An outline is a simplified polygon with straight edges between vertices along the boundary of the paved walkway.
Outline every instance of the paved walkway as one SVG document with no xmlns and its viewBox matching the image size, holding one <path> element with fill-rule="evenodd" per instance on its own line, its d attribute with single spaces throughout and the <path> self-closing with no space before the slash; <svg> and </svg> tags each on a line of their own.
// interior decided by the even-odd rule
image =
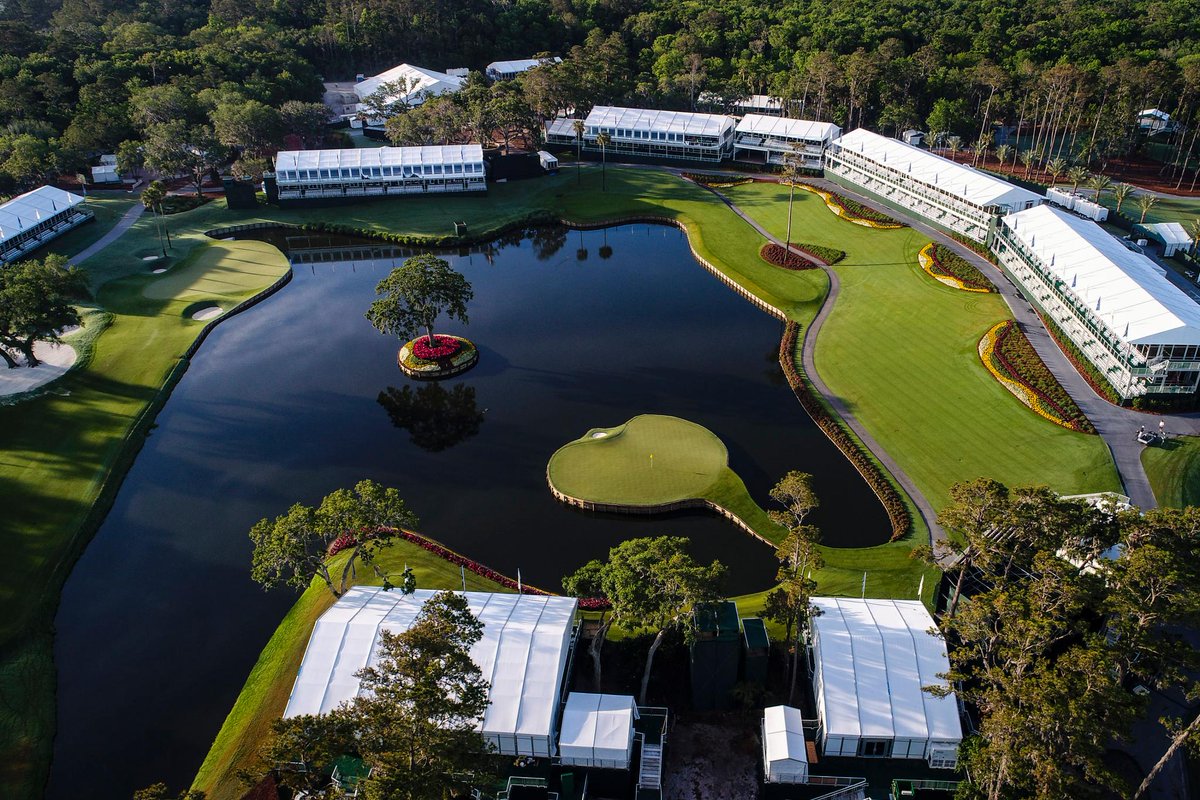
<svg viewBox="0 0 1200 800">
<path fill-rule="evenodd" d="M 126 212 L 114 227 L 107 232 L 99 239 L 69 260 L 70 265 L 76 266 L 82 263 L 121 237 L 128 229 L 132 227 L 144 212 L 145 208 L 141 203 L 137 203 Z"/>
<path fill-rule="evenodd" d="M 846 423 L 913 501 L 920 516 L 930 531 L 931 544 L 937 547 L 946 541 L 946 533 L 937 522 L 936 513 L 931 504 L 911 479 L 854 415 L 843 399 L 830 390 L 815 367 L 814 355 L 816 343 L 821 327 L 834 307 L 840 288 L 840 278 L 832 268 L 822 265 L 830 281 L 829 293 L 818 314 L 802 333 L 803 338 L 802 361 L 807 378 L 833 409 Z M 773 243 L 784 246 L 784 242 L 773 235 L 720 192 L 709 189 L 735 213 L 757 230 L 760 234 Z M 790 249 L 805 258 L 811 258 L 794 248 Z"/>
</svg>

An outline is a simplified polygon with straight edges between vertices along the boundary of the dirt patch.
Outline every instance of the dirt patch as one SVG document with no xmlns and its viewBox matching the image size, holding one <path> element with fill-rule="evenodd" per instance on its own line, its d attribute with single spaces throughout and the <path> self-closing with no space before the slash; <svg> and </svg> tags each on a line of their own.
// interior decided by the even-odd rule
<svg viewBox="0 0 1200 800">
<path fill-rule="evenodd" d="M 756 731 L 756 718 L 732 714 L 707 716 L 702 720 L 678 719 L 666 742 L 666 768 L 664 774 L 664 799 L 669 800 L 711 800 L 715 798 L 752 798 L 757 796 L 759 783 L 758 772 L 759 744 Z"/>
</svg>

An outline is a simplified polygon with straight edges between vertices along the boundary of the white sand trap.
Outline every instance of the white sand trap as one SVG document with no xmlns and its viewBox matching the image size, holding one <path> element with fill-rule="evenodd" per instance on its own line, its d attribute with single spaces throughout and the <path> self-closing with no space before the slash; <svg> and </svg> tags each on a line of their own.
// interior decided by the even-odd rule
<svg viewBox="0 0 1200 800">
<path fill-rule="evenodd" d="M 211 306 L 200 309 L 192 314 L 192 319 L 199 321 L 206 321 L 217 317 L 224 313 L 222 309 L 218 306 Z"/>
<path fill-rule="evenodd" d="M 143 261 L 154 261 L 158 260 L 162 257 L 158 255 L 149 255 L 142 258 Z"/>
<path fill-rule="evenodd" d="M 606 432 L 596 432 L 591 435 L 591 438 L 596 439 L 604 438 L 610 435 Z"/>
<path fill-rule="evenodd" d="M 4 362 L 0 360 L 0 397 L 29 391 L 44 385 L 62 376 L 75 363 L 77 356 L 75 349 L 69 345 L 38 342 L 34 344 L 34 354 L 42 363 L 34 369 L 23 366 L 10 369 Z M 23 358 L 17 356 L 18 362 L 23 364 Z"/>
<path fill-rule="evenodd" d="M 166 272 L 168 270 L 164 267 L 160 267 L 152 270 L 152 274 L 161 274 Z"/>
</svg>

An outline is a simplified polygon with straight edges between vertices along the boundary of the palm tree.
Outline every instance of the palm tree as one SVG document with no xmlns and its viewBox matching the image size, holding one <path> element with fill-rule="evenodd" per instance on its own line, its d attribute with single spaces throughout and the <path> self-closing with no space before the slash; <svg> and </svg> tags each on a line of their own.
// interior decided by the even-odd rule
<svg viewBox="0 0 1200 800">
<path fill-rule="evenodd" d="M 1084 166 L 1074 166 L 1069 169 L 1067 173 L 1067 178 L 1072 184 L 1072 195 L 1077 191 L 1080 184 L 1086 181 L 1090 178 L 1090 173 Z"/>
<path fill-rule="evenodd" d="M 1031 169 L 1036 160 L 1036 156 L 1032 150 L 1027 149 L 1020 153 L 1020 160 L 1025 168 L 1024 176 L 1027 180 L 1030 176 Z"/>
<path fill-rule="evenodd" d="M 1065 160 L 1060 157 L 1055 157 L 1046 164 L 1046 171 L 1050 176 L 1052 180 L 1051 185 L 1055 185 L 1060 177 L 1066 170 L 1067 166 Z"/>
<path fill-rule="evenodd" d="M 952 160 L 955 159 L 957 153 L 962 145 L 962 138 L 956 135 L 952 135 L 946 139 L 946 143 L 951 153 Z"/>
<path fill-rule="evenodd" d="M 610 137 L 606 132 L 601 132 L 596 138 L 597 145 L 600 146 L 602 153 L 602 191 L 606 191 L 606 147 L 612 142 Z"/>
<path fill-rule="evenodd" d="M 162 181 L 154 180 L 142 192 L 140 199 L 144 207 L 151 212 L 154 218 L 163 258 L 167 256 L 166 247 L 163 237 L 162 203 L 166 195 L 166 190 Z"/>
<path fill-rule="evenodd" d="M 576 136 L 577 144 L 577 185 L 581 184 L 581 148 L 583 135 L 586 129 L 585 121 L 581 119 L 576 119 L 573 123 L 573 129 Z"/>
<path fill-rule="evenodd" d="M 996 147 L 995 154 L 1002 169 L 1011 154 L 1013 154 L 1013 148 L 1007 144 L 1001 144 Z"/>
<path fill-rule="evenodd" d="M 1137 196 L 1136 201 L 1136 205 L 1141 213 L 1139 220 L 1139 224 L 1143 224 L 1147 214 L 1152 207 L 1157 203 L 1158 199 L 1156 196 L 1147 192 L 1145 192 Z"/>
<path fill-rule="evenodd" d="M 971 146 L 974 154 L 973 165 L 981 163 L 986 164 L 986 155 L 990 142 L 981 137 Z"/>
<path fill-rule="evenodd" d="M 1103 175 L 1093 175 L 1087 182 L 1087 187 L 1093 190 L 1095 202 L 1099 203 L 1102 194 L 1107 191 L 1112 187 L 1111 179 Z"/>
<path fill-rule="evenodd" d="M 1127 183 L 1119 183 L 1112 188 L 1112 193 L 1116 204 L 1115 209 L 1116 213 L 1120 214 L 1123 203 L 1128 199 L 1134 190 L 1133 186 Z"/>
</svg>

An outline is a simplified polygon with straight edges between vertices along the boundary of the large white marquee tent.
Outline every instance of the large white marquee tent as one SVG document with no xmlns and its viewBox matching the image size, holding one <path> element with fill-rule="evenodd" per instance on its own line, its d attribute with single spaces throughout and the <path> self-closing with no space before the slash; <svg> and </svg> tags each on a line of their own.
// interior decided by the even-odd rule
<svg viewBox="0 0 1200 800">
<path fill-rule="evenodd" d="M 534 595 L 466 592 L 470 609 L 484 624 L 482 639 L 473 647 L 470 655 L 490 683 L 489 705 L 481 724 L 482 736 L 502 755 L 545 757 L 554 756 L 556 723 L 577 603 L 574 598 Z M 412 626 L 425 602 L 437 592 L 421 589 L 410 595 L 375 587 L 353 587 L 319 618 L 314 628 L 283 717 L 326 713 L 358 695 L 361 686 L 354 673 L 378 662 L 381 631 L 400 633 Z"/>
<path fill-rule="evenodd" d="M 942 675 L 950 669 L 944 641 L 929 632 L 936 626 L 924 605 L 918 601 L 816 597 L 812 603 L 821 611 L 811 622 L 811 643 L 814 666 L 813 683 L 820 726 L 818 736 L 824 755 L 924 759 L 933 767 L 955 767 L 962 733 L 955 695 L 938 697 L 922 690 L 927 686 L 948 686 Z"/>
<path fill-rule="evenodd" d="M 634 738 L 634 721 L 639 717 L 633 696 L 570 692 L 568 696 L 563 716 L 559 741 L 559 753 L 562 764 L 587 767 L 628 769 L 631 763 Z"/>
<path fill-rule="evenodd" d="M 43 186 L 0 204 L 0 264 L 16 259 L 91 217 L 91 213 L 81 208 L 86 199 L 82 196 L 50 186 Z"/>
<path fill-rule="evenodd" d="M 378 91 L 386 84 L 404 81 L 407 91 L 387 98 L 389 102 L 412 106 L 419 105 L 428 97 L 459 91 L 464 83 L 464 78 L 425 68 L 403 63 L 375 76 L 369 77 L 353 86 L 354 92 L 360 99 L 364 99 Z"/>
<path fill-rule="evenodd" d="M 762 725 L 762 733 L 765 782 L 770 783 L 806 783 L 808 779 L 808 759 L 801 711 L 794 707 L 779 705 L 765 708 Z"/>
</svg>

